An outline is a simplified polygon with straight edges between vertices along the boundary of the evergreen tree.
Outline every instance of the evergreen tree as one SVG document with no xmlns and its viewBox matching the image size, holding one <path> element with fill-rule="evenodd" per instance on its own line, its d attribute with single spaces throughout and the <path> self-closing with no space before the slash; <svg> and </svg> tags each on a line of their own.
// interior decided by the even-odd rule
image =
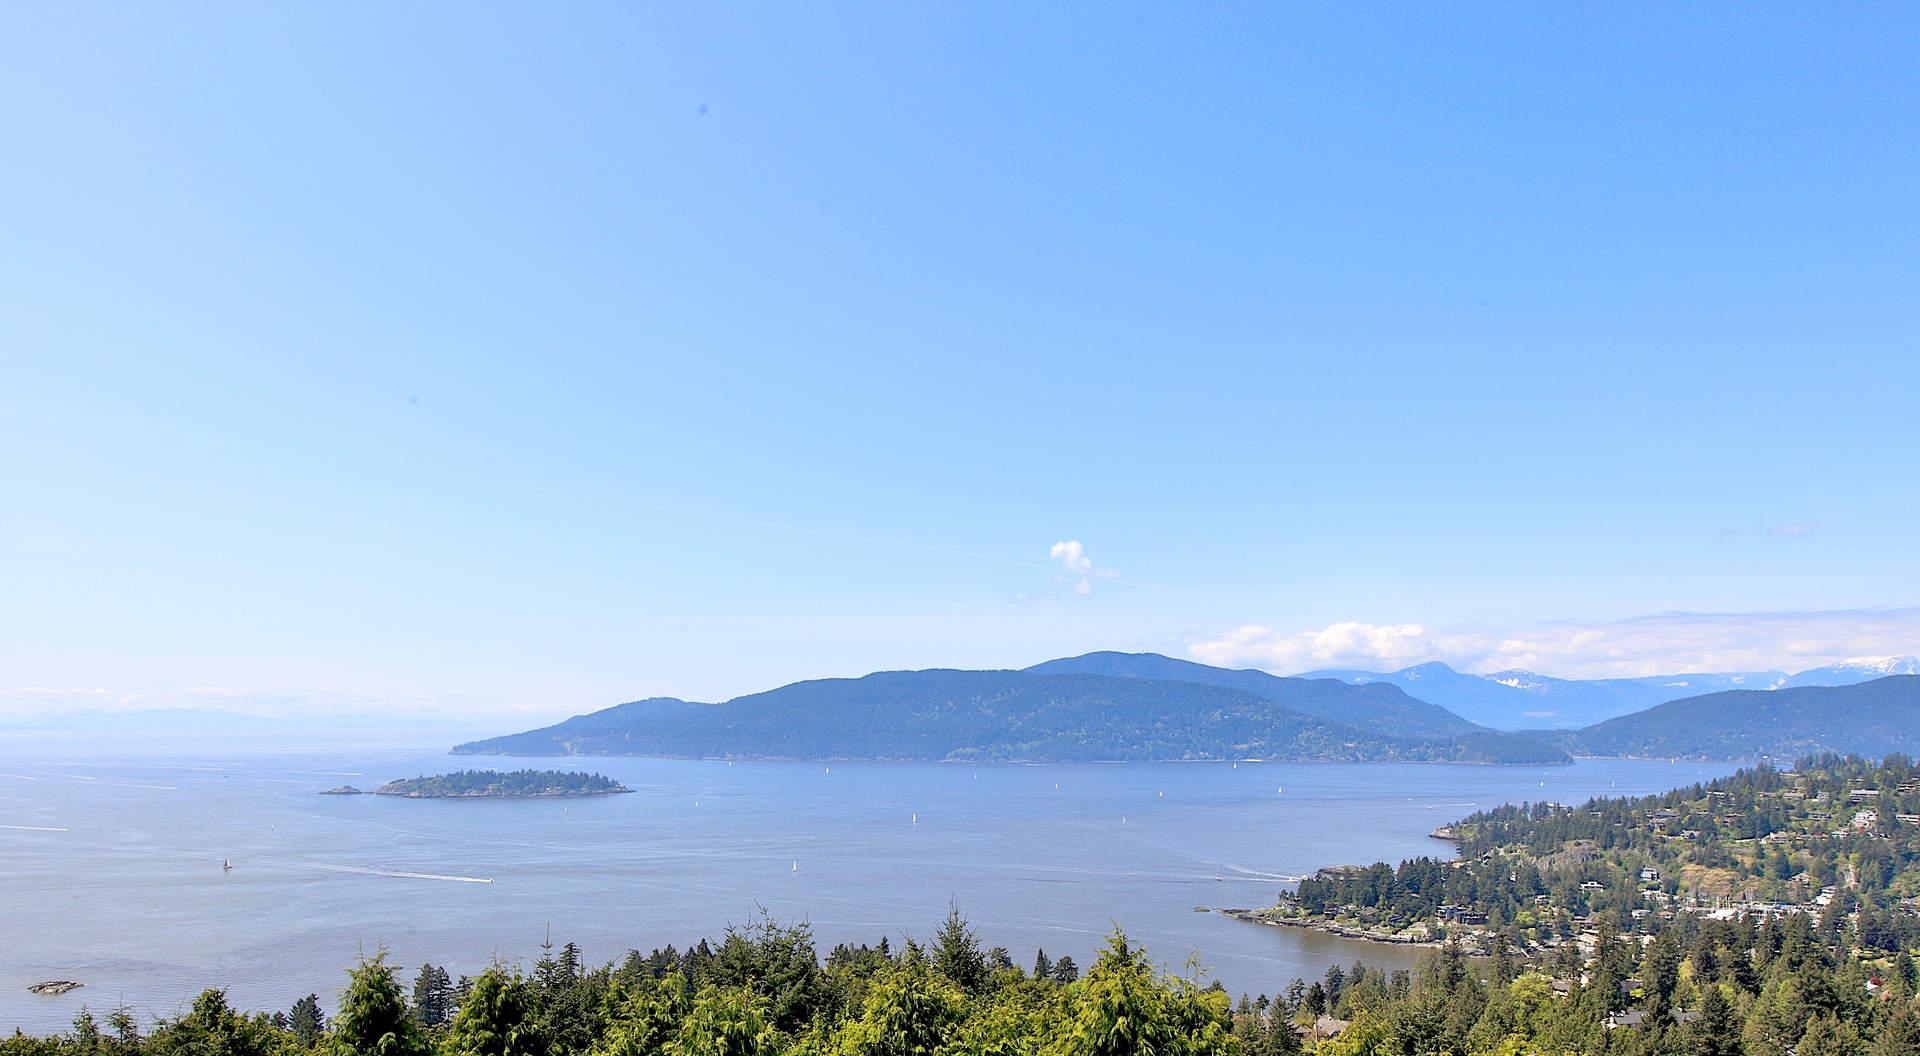
<svg viewBox="0 0 1920 1056">
<path fill-rule="evenodd" d="M 68 1039 L 74 1047 L 86 1053 L 98 1052 L 102 1046 L 102 1035 L 97 1022 L 87 1006 L 83 1004 L 71 1021 L 72 1031 Z"/>
<path fill-rule="evenodd" d="M 336 1056 L 425 1056 L 427 1048 L 397 980 L 396 970 L 385 962 L 383 951 L 371 960 L 364 960 L 350 972 L 350 983 L 342 998 L 329 1041 Z"/>
<path fill-rule="evenodd" d="M 455 1015 L 448 1029 L 444 1050 L 445 1056 L 544 1056 L 548 1050 L 544 1036 L 537 1026 L 535 1002 L 523 979 L 510 977 L 499 967 L 488 969 L 475 981 L 472 993 Z"/>
<path fill-rule="evenodd" d="M 294 1003 L 288 1015 L 289 1029 L 299 1045 L 310 1050 L 320 1043 L 326 1027 L 326 1023 L 318 1002 L 317 995 L 311 993 Z"/>
<path fill-rule="evenodd" d="M 1064 985 L 1074 983 L 1079 977 L 1079 969 L 1070 955 L 1063 955 L 1053 966 L 1051 977 L 1055 982 Z"/>
<path fill-rule="evenodd" d="M 1871 1050 L 1872 1056 L 1920 1056 L 1920 1016 L 1916 1015 L 1911 1001 L 1903 1001 L 1894 1004 L 1892 1012 L 1887 1016 L 1874 1041 Z"/>
<path fill-rule="evenodd" d="M 1038 949 L 1032 975 L 1034 979 L 1039 980 L 1051 979 L 1053 966 L 1043 949 Z"/>
<path fill-rule="evenodd" d="M 454 1010 L 452 1003 L 453 985 L 450 975 L 446 970 L 424 963 L 417 974 L 413 990 L 413 1004 L 416 1016 L 422 1027 L 429 1029 L 439 1027 L 448 1021 Z"/>
<path fill-rule="evenodd" d="M 667 1056 L 763 1056 L 781 1051 L 783 1038 L 774 1028 L 766 1000 L 748 991 L 709 986 L 700 992 L 665 1049 Z"/>
<path fill-rule="evenodd" d="M 1741 1050 L 1740 1023 L 1733 1008 L 1722 993 L 1719 986 L 1709 984 L 1702 987 L 1697 1019 L 1690 1025 L 1687 1041 L 1687 1050 L 1690 1056 L 1740 1056 Z"/>
<path fill-rule="evenodd" d="M 1306 987 L 1301 1003 L 1308 1019 L 1314 1020 L 1327 1013 L 1328 1009 L 1325 989 L 1322 983 L 1316 980 Z"/>
<path fill-rule="evenodd" d="M 1123 935 L 1116 931 L 1075 997 L 1070 1021 L 1056 1043 L 1057 1056 L 1224 1056 L 1235 1051 L 1228 1021 L 1226 994 L 1218 990 L 1198 990 L 1187 984 L 1158 979 L 1141 951 L 1128 945 Z"/>
<path fill-rule="evenodd" d="M 1796 1050 L 1797 1056 L 1862 1056 L 1864 1047 L 1858 1034 L 1839 1020 L 1829 1015 L 1814 1019 L 1804 1034 Z"/>
<path fill-rule="evenodd" d="M 932 968 L 969 993 L 983 989 L 988 977 L 987 963 L 976 934 L 961 915 L 956 905 L 950 904 L 948 914 L 936 934 L 932 949 Z"/>
<path fill-rule="evenodd" d="M 272 1056 L 280 1049 L 280 1040 L 264 1015 L 245 1015 L 232 1010 L 223 991 L 211 988 L 196 998 L 188 1012 L 176 1018 L 162 1020 L 144 1045 L 143 1051 L 154 1056 Z"/>
<path fill-rule="evenodd" d="M 122 1004 L 108 1014 L 106 1022 L 116 1042 L 124 1049 L 137 1047 L 141 1041 L 139 1027 L 129 1009 Z"/>
<path fill-rule="evenodd" d="M 947 1049 L 966 1014 L 965 997 L 950 980 L 931 974 L 923 964 L 897 966 L 869 990 L 857 1018 L 842 1031 L 839 1050 L 847 1056 L 932 1056 Z"/>
</svg>

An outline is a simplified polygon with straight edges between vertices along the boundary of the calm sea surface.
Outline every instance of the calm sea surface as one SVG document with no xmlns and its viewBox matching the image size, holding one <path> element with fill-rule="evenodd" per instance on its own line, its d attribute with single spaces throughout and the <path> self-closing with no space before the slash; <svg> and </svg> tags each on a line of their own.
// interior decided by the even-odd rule
<svg viewBox="0 0 1920 1056">
<path fill-rule="evenodd" d="M 313 990 L 329 1008 L 356 956 L 383 948 L 409 969 L 427 960 L 472 975 L 497 958 L 530 966 L 550 925 L 554 942 L 576 941 L 593 964 L 668 943 L 682 946 L 768 912 L 781 921 L 810 920 L 822 955 L 835 943 L 930 935 L 953 900 L 990 945 L 1004 945 L 1025 965 L 1039 948 L 1086 963 L 1115 923 L 1157 959 L 1179 966 L 1192 954 L 1233 992 L 1277 992 L 1292 976 L 1319 976 L 1331 962 L 1411 966 L 1416 952 L 1240 923 L 1195 907 L 1268 905 L 1287 881 L 1326 865 L 1452 853 L 1426 834 L 1437 825 L 1498 802 L 1648 793 L 1723 773 L 1730 768 L 1634 761 L 1588 761 L 1566 768 L 1504 768 L 1427 765 L 1219 764 L 1013 765 L 726 763 L 639 759 L 541 760 L 449 757 L 432 748 L 100 752 L 14 739 L 0 744 L 0 1030 L 62 1031 L 80 1005 L 170 1014 L 203 987 L 223 987 L 241 1008 L 280 1009 Z M 478 766 L 598 769 L 638 794 L 582 800 L 421 801 L 316 795 L 322 789 Z M 59 977 L 87 984 L 66 997 L 34 997 L 25 987 Z"/>
</svg>

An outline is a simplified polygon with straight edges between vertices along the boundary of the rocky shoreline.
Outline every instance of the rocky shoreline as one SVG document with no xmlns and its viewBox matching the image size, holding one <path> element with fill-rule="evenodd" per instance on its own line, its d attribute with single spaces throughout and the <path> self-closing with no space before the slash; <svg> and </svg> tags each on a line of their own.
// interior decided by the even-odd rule
<svg viewBox="0 0 1920 1056">
<path fill-rule="evenodd" d="M 1337 924 L 1331 921 L 1283 916 L 1268 910 L 1237 908 L 1222 908 L 1215 911 L 1231 918 L 1249 923 L 1280 927 L 1290 927 L 1318 931 L 1344 938 L 1393 945 L 1439 949 L 1442 943 L 1429 939 L 1408 937 Z"/>
</svg>

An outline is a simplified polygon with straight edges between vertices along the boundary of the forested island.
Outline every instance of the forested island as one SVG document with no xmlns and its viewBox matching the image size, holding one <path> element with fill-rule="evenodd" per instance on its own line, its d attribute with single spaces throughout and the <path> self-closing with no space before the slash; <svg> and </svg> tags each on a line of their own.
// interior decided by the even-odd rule
<svg viewBox="0 0 1920 1056">
<path fill-rule="evenodd" d="M 819 679 L 709 705 L 659 698 L 604 709 L 540 729 L 457 745 L 455 754 L 546 755 L 640 755 L 693 758 L 1052 762 L 1241 760 L 1450 762 L 1492 764 L 1565 764 L 1572 757 L 1535 736 L 1487 730 L 1412 698 L 1393 685 L 1349 685 L 1338 681 L 1279 678 L 1259 672 L 1234 672 L 1147 655 L 1156 664 L 1128 667 L 1095 655 L 1018 671 L 927 670 L 877 673 L 854 679 Z M 1145 671 L 1157 677 L 1114 671 Z"/>
<path fill-rule="evenodd" d="M 396 780 L 366 792 L 348 785 L 324 791 L 325 795 L 350 795 L 367 794 L 414 798 L 539 798 L 593 796 L 628 793 L 632 790 L 600 774 L 572 771 L 522 769 L 513 771 L 466 770 L 435 776 Z"/>
</svg>

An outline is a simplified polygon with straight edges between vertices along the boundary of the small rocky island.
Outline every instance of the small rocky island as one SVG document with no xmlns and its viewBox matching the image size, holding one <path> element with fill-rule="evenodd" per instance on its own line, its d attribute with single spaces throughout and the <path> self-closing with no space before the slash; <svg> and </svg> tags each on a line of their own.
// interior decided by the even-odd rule
<svg viewBox="0 0 1920 1056">
<path fill-rule="evenodd" d="M 366 794 L 413 798 L 548 798 L 594 796 L 628 793 L 632 790 L 600 774 L 594 773 L 526 769 L 516 771 L 468 770 L 435 776 L 396 780 L 371 790 L 363 790 L 347 785 L 323 791 L 322 795 L 353 795 Z"/>
<path fill-rule="evenodd" d="M 82 987 L 82 983 L 69 980 L 56 980 L 37 983 L 27 987 L 30 992 L 38 995 L 49 996 L 56 996 L 65 994 Z"/>
</svg>

